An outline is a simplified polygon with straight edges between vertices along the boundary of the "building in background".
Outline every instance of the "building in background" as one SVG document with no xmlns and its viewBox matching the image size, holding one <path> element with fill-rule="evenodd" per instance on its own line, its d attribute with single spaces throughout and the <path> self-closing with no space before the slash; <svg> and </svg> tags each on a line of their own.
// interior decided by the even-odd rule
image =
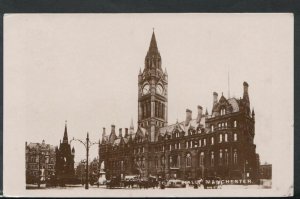
<svg viewBox="0 0 300 199">
<path fill-rule="evenodd" d="M 243 97 L 238 99 L 223 96 L 223 92 L 220 99 L 215 91 L 213 94 L 213 107 L 210 114 L 206 108 L 205 114 L 201 105 L 197 107 L 196 117 L 192 117 L 192 111 L 186 108 L 186 117 L 184 121 L 177 121 L 169 126 L 168 121 L 168 76 L 167 71 L 162 69 L 162 62 L 160 53 L 158 49 L 154 32 L 153 31 L 149 49 L 145 58 L 145 65 L 143 71 L 141 69 L 138 76 L 138 122 L 136 132 L 132 123 L 129 131 L 126 127 L 124 137 L 120 127 L 118 135 L 116 133 L 115 125 L 111 125 L 111 133 L 108 135 L 103 127 L 102 139 L 99 149 L 100 164 L 104 164 L 107 179 L 115 176 L 123 179 L 125 175 L 137 174 L 142 178 L 153 176 L 160 178 L 197 179 L 209 176 L 218 176 L 224 179 L 258 179 L 258 173 L 259 157 L 256 151 L 256 146 L 253 141 L 255 134 L 255 114 L 253 109 L 250 109 L 250 99 L 248 90 L 249 86 L 247 82 L 243 82 Z"/>
<path fill-rule="evenodd" d="M 265 163 L 262 165 L 261 164 L 259 170 L 260 174 L 260 179 L 272 179 L 272 164 Z"/>
<path fill-rule="evenodd" d="M 26 158 L 26 182 L 27 184 L 36 183 L 39 181 L 41 182 L 46 180 L 55 175 L 55 164 L 56 160 L 55 147 L 49 144 L 46 144 L 44 140 L 43 139 L 42 143 L 33 143 L 25 144 L 26 152 L 25 156 Z"/>
<path fill-rule="evenodd" d="M 63 139 L 63 142 L 60 141 L 60 143 L 59 147 L 56 147 L 56 165 L 55 169 L 56 173 L 56 178 L 60 185 L 64 186 L 66 182 L 67 183 L 71 183 L 73 182 L 75 178 L 74 161 L 75 151 L 74 146 L 71 150 L 71 144 L 70 146 L 68 139 L 67 124 L 66 122 L 65 127 Z"/>
</svg>

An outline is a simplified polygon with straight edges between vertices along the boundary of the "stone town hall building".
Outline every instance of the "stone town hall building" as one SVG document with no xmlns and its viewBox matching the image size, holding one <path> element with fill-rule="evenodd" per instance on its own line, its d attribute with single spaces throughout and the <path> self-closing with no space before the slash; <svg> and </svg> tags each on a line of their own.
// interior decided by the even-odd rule
<svg viewBox="0 0 300 199">
<path fill-rule="evenodd" d="M 102 139 L 99 149 L 100 164 L 104 164 L 107 179 L 109 179 L 114 176 L 123 178 L 124 176 L 137 174 L 143 177 L 156 176 L 154 177 L 185 179 L 198 179 L 203 177 L 216 175 L 224 179 L 238 179 L 247 178 L 256 179 L 258 175 L 259 156 L 256 152 L 256 146 L 253 142 L 255 134 L 255 115 L 254 110 L 250 111 L 250 102 L 248 90 L 249 86 L 247 82 L 243 82 L 243 97 L 239 99 L 233 98 L 226 99 L 223 95 L 218 99 L 218 94 L 213 92 L 213 106 L 211 114 L 204 112 L 202 107 L 198 105 L 198 112 L 195 119 L 192 116 L 192 110 L 186 109 L 186 120 L 169 125 L 168 122 L 168 76 L 167 72 L 162 70 L 162 62 L 160 53 L 158 49 L 154 32 L 153 31 L 149 49 L 145 58 L 145 63 L 144 70 L 139 72 L 138 79 L 138 126 L 135 132 L 132 122 L 129 129 L 125 127 L 125 135 L 123 136 L 121 127 L 117 136 L 114 124 L 111 127 L 111 133 L 107 136 L 105 128 L 103 128 Z"/>
</svg>

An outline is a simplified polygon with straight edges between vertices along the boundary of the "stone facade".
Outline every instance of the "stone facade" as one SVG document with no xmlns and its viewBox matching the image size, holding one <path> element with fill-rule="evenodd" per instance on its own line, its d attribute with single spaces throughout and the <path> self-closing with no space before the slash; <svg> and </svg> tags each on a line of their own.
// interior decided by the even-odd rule
<svg viewBox="0 0 300 199">
<path fill-rule="evenodd" d="M 50 178 L 50 176 L 55 175 L 55 167 L 56 157 L 55 150 L 54 146 L 45 143 L 44 139 L 41 143 L 33 143 L 25 144 L 26 152 L 25 156 L 26 158 L 26 182 L 29 183 L 37 182 L 38 178 L 43 181 L 47 178 Z"/>
<path fill-rule="evenodd" d="M 250 102 L 248 90 L 249 86 L 247 82 L 243 82 L 243 97 L 238 99 L 234 98 L 227 99 L 222 95 L 219 100 L 216 92 L 213 93 L 213 107 L 209 115 L 207 108 L 204 114 L 202 106 L 198 106 L 197 116 L 193 120 L 192 111 L 188 109 L 186 111 L 186 120 L 168 125 L 168 77 L 167 70 L 163 71 L 161 65 L 161 57 L 158 49 L 154 32 L 153 31 L 149 49 L 145 58 L 145 63 L 144 70 L 139 72 L 138 79 L 138 124 L 135 132 L 132 122 L 129 131 L 126 127 L 124 137 L 121 128 L 119 128 L 119 135 L 116 134 L 115 124 L 111 126 L 111 133 L 107 136 L 105 128 L 103 128 L 102 139 L 99 149 L 100 164 L 104 163 L 107 179 L 116 176 L 122 178 L 126 175 L 138 174 L 142 177 L 156 176 L 158 178 L 198 179 L 207 176 L 217 175 L 225 179 L 247 178 L 256 179 L 258 175 L 259 156 L 256 153 L 256 146 L 253 142 L 255 134 L 255 115 L 254 110 L 250 111 Z"/>
</svg>

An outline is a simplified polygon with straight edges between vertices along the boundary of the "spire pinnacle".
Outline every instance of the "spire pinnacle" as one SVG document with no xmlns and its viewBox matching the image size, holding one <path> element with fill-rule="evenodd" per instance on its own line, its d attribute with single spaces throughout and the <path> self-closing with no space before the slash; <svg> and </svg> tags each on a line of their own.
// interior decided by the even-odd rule
<svg viewBox="0 0 300 199">
<path fill-rule="evenodd" d="M 131 122 L 130 129 L 134 129 L 133 120 L 131 117 Z"/>
<path fill-rule="evenodd" d="M 68 139 L 67 128 L 67 119 L 65 122 L 65 127 L 63 139 L 63 143 L 68 143 Z"/>
<path fill-rule="evenodd" d="M 148 52 L 149 50 L 149 53 L 154 53 L 152 54 L 158 53 L 158 49 L 155 35 L 154 28 L 153 31 L 150 44 L 149 48 Z"/>
</svg>

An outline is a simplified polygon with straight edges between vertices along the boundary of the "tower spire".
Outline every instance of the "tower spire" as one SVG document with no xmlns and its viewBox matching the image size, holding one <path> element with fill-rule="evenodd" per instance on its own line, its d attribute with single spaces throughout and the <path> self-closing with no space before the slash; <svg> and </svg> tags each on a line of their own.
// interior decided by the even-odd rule
<svg viewBox="0 0 300 199">
<path fill-rule="evenodd" d="M 158 53 L 158 49 L 155 35 L 154 28 L 153 31 L 150 44 L 149 48 L 149 52 L 156 53 Z"/>
<path fill-rule="evenodd" d="M 67 128 L 67 119 L 65 122 L 65 127 L 63 139 L 63 143 L 68 143 L 68 139 Z"/>
</svg>

